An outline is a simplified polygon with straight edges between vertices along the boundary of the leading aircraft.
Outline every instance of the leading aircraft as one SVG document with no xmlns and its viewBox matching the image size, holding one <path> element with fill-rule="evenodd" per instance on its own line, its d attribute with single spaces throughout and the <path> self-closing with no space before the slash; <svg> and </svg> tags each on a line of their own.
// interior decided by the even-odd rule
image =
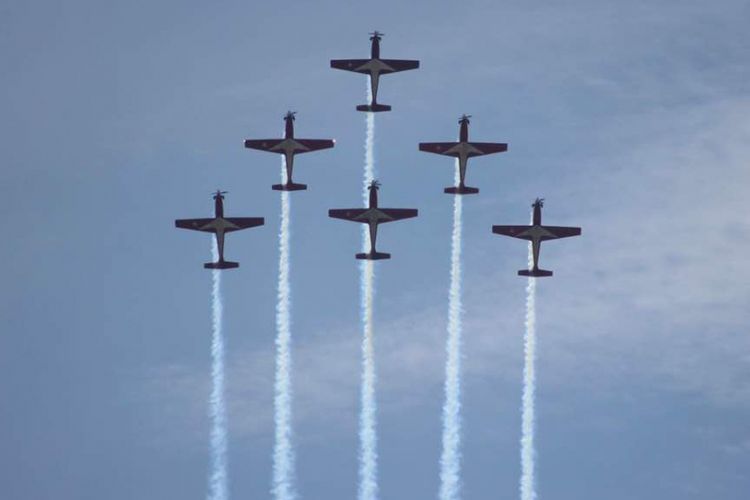
<svg viewBox="0 0 750 500">
<path fill-rule="evenodd" d="M 377 95 L 380 75 L 415 69 L 419 68 L 419 60 L 406 60 L 384 59 L 380 59 L 380 42 L 384 34 L 377 31 L 370 33 L 371 47 L 371 59 L 353 59 L 331 60 L 330 63 L 331 68 L 345 70 L 370 75 L 370 81 L 372 97 L 371 104 L 359 105 L 355 108 L 359 111 L 372 112 L 390 111 L 392 106 L 377 103 Z"/>
<path fill-rule="evenodd" d="M 307 190 L 307 185 L 294 183 L 292 179 L 294 156 L 297 154 L 305 153 L 334 147 L 336 141 L 329 139 L 298 139 L 294 137 L 294 124 L 296 112 L 288 111 L 284 117 L 285 125 L 285 137 L 280 139 L 249 139 L 244 141 L 244 146 L 247 148 L 282 154 L 285 156 L 286 174 L 286 183 L 272 185 L 272 190 L 290 191 L 303 190 Z"/>
<path fill-rule="evenodd" d="M 333 209 L 329 210 L 329 217 L 351 221 L 369 224 L 370 243 L 371 245 L 369 253 L 358 253 L 355 255 L 356 259 L 373 260 L 391 259 L 390 253 L 376 252 L 376 242 L 378 225 L 384 223 L 409 218 L 417 217 L 418 213 L 418 209 L 378 208 L 378 190 L 380 186 L 379 181 L 373 180 L 368 188 L 369 192 L 369 208 Z"/>
<path fill-rule="evenodd" d="M 189 219 L 181 219 L 175 221 L 176 228 L 180 228 L 200 231 L 214 233 L 216 238 L 218 248 L 219 258 L 218 262 L 205 263 L 203 268 L 210 269 L 227 269 L 239 267 L 239 263 L 235 262 L 225 261 L 224 256 L 224 242 L 225 234 L 231 232 L 260 226 L 264 224 L 264 218 L 260 217 L 224 217 L 223 204 L 224 195 L 226 191 L 217 190 L 213 196 L 215 203 L 215 218 Z"/>
<path fill-rule="evenodd" d="M 445 188 L 443 192 L 451 194 L 475 194 L 479 192 L 477 188 L 465 186 L 465 178 L 468 159 L 473 157 L 503 152 L 507 151 L 507 143 L 491 143 L 469 142 L 468 135 L 468 128 L 471 116 L 464 114 L 459 120 L 460 127 L 459 136 L 459 142 L 425 143 L 419 143 L 419 150 L 458 158 L 459 162 L 459 185 Z"/>
<path fill-rule="evenodd" d="M 541 222 L 542 216 L 543 199 L 537 198 L 532 205 L 533 209 L 533 225 L 529 226 L 513 226 L 493 225 L 492 229 L 493 233 L 531 241 L 532 245 L 533 259 L 533 269 L 518 270 L 518 275 L 522 276 L 537 277 L 543 277 L 552 276 L 554 272 L 547 270 L 539 269 L 538 264 L 541 242 L 554 239 L 576 236 L 581 235 L 581 227 L 573 227 L 543 226 Z"/>
</svg>

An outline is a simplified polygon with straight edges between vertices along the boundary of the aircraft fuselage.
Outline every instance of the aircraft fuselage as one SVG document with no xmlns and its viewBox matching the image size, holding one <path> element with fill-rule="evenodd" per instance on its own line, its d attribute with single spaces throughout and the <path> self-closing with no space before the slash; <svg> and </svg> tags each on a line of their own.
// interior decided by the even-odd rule
<svg viewBox="0 0 750 500">
<path fill-rule="evenodd" d="M 287 178 L 287 184 L 291 184 L 292 180 L 294 156 L 297 151 L 307 151 L 310 149 L 293 139 L 293 125 L 291 125 L 291 120 L 287 120 L 285 139 L 273 147 L 269 149 L 269 151 L 282 153 L 285 158 L 285 163 Z"/>
<path fill-rule="evenodd" d="M 541 203 L 537 202 L 534 205 L 532 226 L 527 230 L 519 234 L 519 236 L 525 236 L 531 238 L 533 259 L 533 270 L 538 270 L 538 263 L 542 241 L 546 239 L 556 238 L 556 235 L 545 229 L 542 225 L 542 207 Z"/>
<path fill-rule="evenodd" d="M 392 72 L 393 68 L 384 63 L 380 59 L 380 46 L 379 44 L 380 38 L 376 36 L 372 38 L 371 51 L 371 59 L 364 65 L 360 66 L 359 70 L 367 70 L 370 75 L 372 98 L 371 105 L 377 104 L 377 94 L 378 90 L 380 73 L 385 70 Z"/>
<path fill-rule="evenodd" d="M 286 138 L 290 139 L 294 137 L 294 120 L 293 116 L 289 116 L 292 114 L 285 116 L 285 138 Z"/>
<path fill-rule="evenodd" d="M 380 38 L 376 36 L 374 36 L 373 38 L 372 36 L 371 53 L 371 59 L 379 59 L 380 57 L 380 48 L 379 44 Z"/>
<path fill-rule="evenodd" d="M 462 119 L 460 123 L 459 143 L 460 142 L 468 142 L 468 127 L 469 123 L 468 119 Z"/>
<path fill-rule="evenodd" d="M 454 146 L 449 149 L 445 150 L 444 154 L 452 155 L 456 155 L 459 163 L 459 187 L 463 188 L 465 185 L 465 178 L 468 159 L 471 155 L 480 155 L 484 153 L 469 142 L 469 130 L 468 132 L 469 121 L 465 119 L 460 121 L 459 142 Z"/>
<path fill-rule="evenodd" d="M 462 140 L 450 149 L 445 150 L 445 154 L 452 154 L 457 156 L 459 163 L 460 186 L 463 187 L 464 185 L 466 171 L 468 158 L 469 158 L 471 154 L 477 155 L 481 155 L 482 151 L 477 148 L 467 141 Z"/>
<path fill-rule="evenodd" d="M 218 218 L 223 218 L 223 196 L 219 194 L 218 194 L 214 196 L 215 204 L 215 217 Z"/>
<path fill-rule="evenodd" d="M 228 229 L 240 229 L 238 226 L 224 218 L 223 195 L 218 193 L 214 195 L 215 207 L 215 218 L 209 221 L 210 222 L 197 229 L 204 231 L 210 231 L 215 234 L 219 256 L 219 262 L 224 262 L 224 251 L 225 235 Z"/>
<path fill-rule="evenodd" d="M 379 59 L 374 58 L 357 68 L 357 69 L 361 71 L 363 70 L 368 72 L 370 76 L 372 98 L 371 105 L 377 105 L 377 96 L 379 84 L 379 77 L 382 72 L 394 72 L 393 68 Z"/>
<path fill-rule="evenodd" d="M 371 247 L 370 251 L 371 255 L 376 253 L 376 242 L 378 225 L 382 222 L 392 220 L 394 219 L 384 212 L 378 209 L 378 200 L 377 189 L 371 188 L 369 195 L 369 209 L 357 217 L 355 220 L 367 222 L 369 230 Z"/>
</svg>

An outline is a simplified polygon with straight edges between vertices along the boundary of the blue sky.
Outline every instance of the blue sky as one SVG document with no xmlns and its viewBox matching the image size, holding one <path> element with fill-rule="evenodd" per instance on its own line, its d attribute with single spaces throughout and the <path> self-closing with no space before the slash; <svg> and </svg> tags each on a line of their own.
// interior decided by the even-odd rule
<svg viewBox="0 0 750 500">
<path fill-rule="evenodd" d="M 266 227 L 230 236 L 226 254 L 242 266 L 224 274 L 230 420 L 230 487 L 232 498 L 266 498 L 271 480 L 273 350 L 279 196 L 269 188 L 278 178 L 278 157 L 242 149 L 243 138 L 278 135 L 284 112 L 296 109 L 299 136 L 337 139 L 336 149 L 298 158 L 294 179 L 311 187 L 292 196 L 292 260 L 295 414 L 298 488 L 303 498 L 351 499 L 356 491 L 356 434 L 359 374 L 358 267 L 359 228 L 326 218 L 326 209 L 359 204 L 365 121 L 353 108 L 364 101 L 365 78 L 328 69 L 328 59 L 368 56 L 367 31 L 383 30 L 382 57 L 421 59 L 421 69 L 383 78 L 379 100 L 394 107 L 376 118 L 376 162 L 384 205 L 420 208 L 420 218 L 383 227 L 378 246 L 395 258 L 378 264 L 376 314 L 381 498 L 396 499 L 436 497 L 452 203 L 441 191 L 453 178 L 452 161 L 417 151 L 417 142 L 453 140 L 461 113 L 473 114 L 471 138 L 510 143 L 508 153 L 470 162 L 468 180 L 482 191 L 464 204 L 464 499 L 513 498 L 518 485 L 524 281 L 514 274 L 527 259 L 524 244 L 490 234 L 491 224 L 524 224 L 534 196 L 546 197 L 545 222 L 584 227 L 582 237 L 544 245 L 541 262 L 556 275 L 539 283 L 538 488 L 541 498 L 741 499 L 750 488 L 750 339 L 747 191 L 750 154 L 748 5 L 738 1 L 597 2 L 578 0 L 566 3 L 456 2 L 303 3 L 197 2 L 36 2 L 0 4 L 0 219 L 8 230 L 0 251 L 6 274 L 0 286 L 0 481 L 5 499 L 125 499 L 202 498 L 206 492 L 210 358 L 210 275 L 200 265 L 210 257 L 210 241 L 173 228 L 174 218 L 206 216 L 212 210 L 210 191 L 227 188 L 227 214 L 266 217 Z"/>
</svg>

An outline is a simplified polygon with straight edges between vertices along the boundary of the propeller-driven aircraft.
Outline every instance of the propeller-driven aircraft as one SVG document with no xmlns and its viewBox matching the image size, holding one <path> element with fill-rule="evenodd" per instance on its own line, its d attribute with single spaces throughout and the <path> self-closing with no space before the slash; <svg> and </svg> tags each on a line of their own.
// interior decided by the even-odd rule
<svg viewBox="0 0 750 500">
<path fill-rule="evenodd" d="M 468 129 L 471 116 L 464 114 L 459 120 L 460 127 L 459 136 L 459 142 L 451 142 L 419 143 L 419 150 L 448 156 L 458 158 L 459 164 L 459 185 L 445 188 L 443 192 L 453 194 L 475 194 L 479 192 L 477 188 L 465 186 L 465 178 L 468 159 L 473 157 L 503 152 L 507 151 L 507 143 L 491 143 L 469 142 L 468 135 Z"/>
<path fill-rule="evenodd" d="M 532 245 L 533 259 L 533 269 L 518 270 L 518 275 L 522 276 L 539 277 L 553 276 L 553 272 L 547 270 L 539 269 L 538 264 L 541 242 L 549 240 L 581 235 L 581 227 L 573 227 L 543 226 L 541 222 L 542 216 L 543 199 L 537 198 L 532 205 L 533 209 L 533 225 L 529 226 L 513 226 L 493 225 L 492 229 L 493 233 L 531 241 Z"/>
<path fill-rule="evenodd" d="M 218 262 L 208 263 L 204 263 L 204 268 L 211 269 L 227 269 L 240 267 L 238 262 L 224 261 L 224 242 L 225 234 L 231 232 L 260 226 L 264 224 L 264 218 L 260 217 L 224 217 L 223 202 L 225 191 L 217 190 L 213 196 L 215 203 L 215 218 L 189 219 L 181 219 L 175 221 L 176 228 L 180 228 L 200 231 L 214 233 L 216 238 L 218 248 L 219 258 Z"/>
<path fill-rule="evenodd" d="M 380 42 L 384 34 L 377 31 L 370 33 L 371 47 L 371 59 L 353 59 L 331 60 L 330 64 L 332 68 L 350 71 L 369 75 L 372 94 L 372 98 L 371 103 L 357 106 L 357 111 L 373 112 L 390 111 L 392 106 L 377 103 L 377 97 L 380 75 L 415 69 L 419 67 L 419 60 L 407 60 L 385 59 L 380 59 Z"/>
<path fill-rule="evenodd" d="M 296 112 L 289 111 L 284 117 L 285 125 L 285 137 L 280 139 L 251 139 L 245 140 L 244 145 L 247 148 L 282 154 L 285 158 L 286 170 L 286 184 L 273 184 L 272 189 L 276 190 L 287 191 L 306 190 L 308 185 L 294 183 L 292 180 L 294 156 L 297 154 L 305 153 L 334 147 L 336 141 L 329 139 L 298 139 L 294 137 L 294 124 Z"/>
<path fill-rule="evenodd" d="M 391 255 L 388 253 L 376 252 L 376 246 L 377 230 L 379 224 L 390 222 L 403 219 L 417 217 L 418 213 L 418 209 L 378 208 L 378 190 L 380 186 L 379 181 L 373 180 L 368 188 L 369 190 L 369 208 L 333 209 L 329 210 L 329 217 L 336 218 L 356 222 L 365 223 L 369 225 L 370 242 L 370 249 L 369 253 L 356 253 L 356 259 L 374 260 L 390 259 Z"/>
</svg>

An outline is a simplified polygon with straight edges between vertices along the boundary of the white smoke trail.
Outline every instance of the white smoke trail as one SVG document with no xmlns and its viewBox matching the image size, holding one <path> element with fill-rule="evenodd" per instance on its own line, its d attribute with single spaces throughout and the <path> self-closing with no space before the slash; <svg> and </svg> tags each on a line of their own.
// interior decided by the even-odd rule
<svg viewBox="0 0 750 500">
<path fill-rule="evenodd" d="M 227 420 L 225 400 L 224 361 L 224 341 L 222 327 L 223 306 L 221 292 L 221 271 L 216 269 L 212 271 L 212 342 L 211 346 L 212 364 L 212 388 L 209 414 L 211 421 L 210 446 L 210 468 L 208 500 L 224 500 L 228 499 L 227 446 Z M 218 262 L 219 256 L 217 244 L 214 237 L 212 247 L 213 260 Z"/>
<path fill-rule="evenodd" d="M 520 494 L 522 500 L 536 500 L 534 435 L 535 429 L 535 377 L 536 339 L 535 324 L 536 320 L 535 305 L 535 278 L 529 276 L 527 284 L 526 310 L 524 348 L 524 360 L 522 410 L 521 465 Z M 531 243 L 529 243 L 528 264 L 530 270 L 533 266 L 533 252 Z"/>
<path fill-rule="evenodd" d="M 460 414 L 461 368 L 462 305 L 461 288 L 462 266 L 461 262 L 462 240 L 462 196 L 454 195 L 454 215 L 451 248 L 451 259 L 448 324 L 448 337 L 446 345 L 446 359 L 444 388 L 445 398 L 443 409 L 443 429 L 439 499 L 444 500 L 454 500 L 460 498 L 460 464 L 461 418 Z M 456 162 L 456 186 L 459 181 L 458 162 Z"/>
<path fill-rule="evenodd" d="M 365 260 L 360 264 L 361 316 L 363 334 L 361 350 L 362 364 L 360 426 L 359 487 L 358 496 L 359 500 L 375 500 L 378 494 L 377 473 L 377 460 L 376 401 L 375 394 L 376 376 L 374 358 L 373 322 L 374 274 L 373 261 Z M 374 158 L 374 136 L 375 128 L 374 113 L 366 113 L 366 124 L 365 161 L 363 183 L 363 200 L 366 207 L 369 202 L 369 193 L 367 187 L 375 175 Z M 362 242 L 363 252 L 367 252 L 369 239 L 368 226 L 363 226 Z M 368 103 L 372 97 L 368 81 Z"/>
<path fill-rule="evenodd" d="M 363 500 L 376 500 L 378 491 L 377 478 L 377 443 L 376 414 L 377 408 L 375 394 L 376 375 L 374 359 L 373 324 L 374 262 L 368 260 L 361 263 L 361 310 L 363 334 L 362 345 L 362 374 L 360 428 L 360 462 L 359 475 L 360 481 L 358 499 Z"/>
<path fill-rule="evenodd" d="M 292 444 L 292 398 L 291 375 L 292 364 L 291 349 L 291 320 L 290 316 L 291 306 L 290 265 L 290 199 L 288 191 L 281 191 L 281 223 L 279 231 L 279 270 L 277 290 L 276 319 L 276 363 L 274 409 L 275 425 L 275 441 L 273 455 L 273 469 L 272 492 L 276 500 L 292 500 L 297 496 L 294 485 L 295 467 L 294 452 Z M 285 160 L 282 155 L 281 166 L 282 183 L 286 182 Z"/>
</svg>

